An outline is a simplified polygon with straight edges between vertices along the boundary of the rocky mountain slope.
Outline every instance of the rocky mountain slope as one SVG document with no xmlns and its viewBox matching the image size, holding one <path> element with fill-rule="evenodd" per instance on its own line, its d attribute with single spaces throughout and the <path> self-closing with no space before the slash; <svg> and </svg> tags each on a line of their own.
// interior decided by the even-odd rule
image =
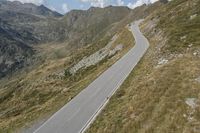
<svg viewBox="0 0 200 133">
<path fill-rule="evenodd" d="M 1 35 L 1 44 L 2 50 L 0 54 L 1 56 L 0 64 L 2 68 L 0 72 L 1 73 L 0 78 L 1 78 L 22 68 L 31 63 L 31 59 L 34 55 L 34 45 L 37 44 L 53 42 L 64 42 L 72 47 L 79 47 L 84 46 L 93 42 L 104 33 L 109 26 L 125 17 L 131 11 L 126 7 L 108 7 L 104 9 L 96 8 L 92 8 L 86 11 L 81 11 L 75 10 L 68 13 L 64 16 L 58 13 L 52 11 L 42 5 L 38 6 L 31 4 L 23 4 L 19 2 L 13 1 L 15 2 L 5 1 L 0 1 L 0 16 L 1 26 L 0 24 L 2 30 Z M 12 53 L 8 53 L 11 51 L 10 42 L 16 46 L 12 48 Z M 118 12 L 117 15 L 114 13 Z M 34 62 L 38 60 L 36 59 Z M 25 49 L 28 48 L 29 50 Z M 23 47 L 26 46 L 26 48 Z"/>
<path fill-rule="evenodd" d="M 27 58 L 25 57 L 30 57 L 34 52 L 32 48 L 26 44 L 24 37 L 19 34 L 14 30 L 10 28 L 10 25 L 0 19 L 0 77 L 2 77 L 6 76 L 6 74 L 11 72 L 19 68 L 23 67 L 23 65 Z M 28 61 L 27 62 L 28 64 Z"/>
<path fill-rule="evenodd" d="M 30 23 L 35 23 L 39 21 L 47 21 L 46 18 L 49 17 L 58 17 L 63 16 L 55 12 L 53 12 L 47 8 L 43 6 L 38 6 L 31 4 L 23 4 L 19 2 L 15 1 L 14 2 L 6 1 L 0 1 L 0 31 L 1 29 L 0 36 L 0 69 L 0 78 L 1 78 L 18 70 L 31 63 L 31 59 L 34 54 L 34 48 L 30 45 L 32 44 L 36 44 L 40 42 L 36 35 L 32 32 L 31 28 L 33 28 Z"/>
</svg>

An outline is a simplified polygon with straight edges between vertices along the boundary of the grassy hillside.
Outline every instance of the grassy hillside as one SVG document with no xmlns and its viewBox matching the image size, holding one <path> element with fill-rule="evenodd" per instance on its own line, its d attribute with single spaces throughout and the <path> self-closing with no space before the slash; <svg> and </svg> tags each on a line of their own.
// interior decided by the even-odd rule
<svg viewBox="0 0 200 133">
<path fill-rule="evenodd" d="M 132 47 L 134 43 L 132 34 L 126 27 L 127 23 L 120 25 L 117 24 L 130 13 L 130 9 L 126 7 L 91 8 L 86 11 L 72 11 L 64 16 L 50 17 L 45 17 L 54 13 L 42 6 L 39 7 L 31 4 L 23 4 L 15 2 L 2 2 L 0 8 L 0 28 L 1 46 L 0 55 L 2 60 L 0 60 L 0 73 L 4 72 L 1 76 L 6 76 L 10 71 L 13 75 L 0 80 L 0 132 L 12 132 L 22 127 L 26 127 L 36 120 L 36 122 L 47 118 L 68 102 L 104 71 L 121 57 Z M 123 49 L 111 56 L 108 56 L 96 64 L 87 68 L 80 69 L 75 75 L 66 75 L 66 71 L 85 57 L 87 57 L 102 49 L 107 46 L 107 45 L 116 34 L 117 38 L 109 49 L 111 52 L 117 45 L 122 45 Z M 16 4 L 23 7 L 20 9 L 11 9 Z M 33 12 L 24 11 L 24 6 L 26 10 L 33 7 Z M 28 67 L 23 68 L 23 64 L 27 62 L 29 62 Z M 9 66 L 12 66 L 12 63 L 16 64 L 11 71 Z M 40 14 L 42 10 L 46 10 L 46 14 Z"/>
<path fill-rule="evenodd" d="M 118 37 L 112 45 L 111 49 L 120 44 L 124 45 L 123 46 L 123 50 L 118 52 L 113 56 L 105 59 L 93 66 L 88 69 L 83 69 L 73 76 L 64 76 L 64 70 L 81 60 L 84 56 L 88 56 L 98 50 L 105 46 L 110 40 L 106 36 L 101 39 L 96 41 L 97 45 L 93 44 L 72 51 L 66 50 L 68 49 L 65 45 L 61 44 L 51 44 L 38 46 L 37 49 L 42 50 L 43 57 L 47 56 L 46 61 L 42 62 L 44 63 L 35 68 L 30 72 L 22 74 L 21 75 L 8 80 L 2 80 L 0 88 L 0 132 L 11 132 L 24 126 L 26 127 L 36 120 L 42 120 L 47 118 L 69 101 L 110 66 L 115 62 L 122 56 L 132 47 L 133 47 L 134 41 L 132 34 L 128 29 L 124 27 L 116 33 Z"/>
<path fill-rule="evenodd" d="M 156 8 L 158 9 L 150 15 L 141 26 L 142 31 L 144 32 L 151 44 L 148 51 L 136 68 L 117 92 L 111 99 L 110 102 L 100 115 L 87 131 L 89 133 L 94 133 L 92 132 L 100 133 L 104 132 L 109 133 L 113 133 L 117 132 L 122 133 L 145 133 L 143 132 L 152 133 L 167 133 L 171 132 L 182 133 L 200 133 L 200 88 L 200 45 L 199 41 L 200 29 L 200 12 L 199 10 L 200 0 L 174 0 L 166 4 Z"/>
</svg>

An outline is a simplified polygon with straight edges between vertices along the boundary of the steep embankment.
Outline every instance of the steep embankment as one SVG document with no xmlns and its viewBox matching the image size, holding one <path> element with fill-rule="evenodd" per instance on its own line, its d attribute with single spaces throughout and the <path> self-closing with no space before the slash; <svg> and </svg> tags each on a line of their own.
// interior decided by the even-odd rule
<svg viewBox="0 0 200 133">
<path fill-rule="evenodd" d="M 200 37 L 199 39 L 200 31 L 199 29 L 200 25 L 200 8 L 199 10 L 200 0 L 174 0 L 166 4 L 158 7 L 154 13 L 147 17 L 141 27 L 151 43 L 150 48 L 145 56 L 136 69 L 132 73 L 122 86 L 120 90 L 115 94 L 106 108 L 97 119 L 88 131 L 92 133 L 95 132 L 99 133 L 104 132 L 122 132 L 131 133 L 150 132 L 154 133 L 167 132 L 186 133 L 191 132 L 198 133 L 200 126 L 199 107 L 200 99 L 200 83 L 199 79 L 200 75 Z"/>
</svg>

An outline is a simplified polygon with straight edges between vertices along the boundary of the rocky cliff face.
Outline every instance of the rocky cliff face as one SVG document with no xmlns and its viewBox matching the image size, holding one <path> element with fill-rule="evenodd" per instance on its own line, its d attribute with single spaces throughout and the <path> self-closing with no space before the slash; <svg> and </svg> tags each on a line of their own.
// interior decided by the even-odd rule
<svg viewBox="0 0 200 133">
<path fill-rule="evenodd" d="M 11 72 L 23 67 L 24 66 L 27 59 L 34 53 L 31 47 L 25 44 L 27 43 L 23 42 L 25 41 L 25 38 L 16 32 L 15 30 L 11 29 L 9 25 L 4 22 L 0 19 L 0 78 L 6 76 L 7 73 L 11 73 Z"/>
<path fill-rule="evenodd" d="M 38 6 L 31 4 L 23 4 L 19 2 L 13 2 L 2 0 L 0 2 L 0 78 L 1 78 L 22 68 L 31 62 L 32 55 L 35 53 L 33 49 L 32 44 L 36 44 L 40 42 L 41 40 L 36 35 L 33 31 L 34 25 L 39 22 L 46 21 L 47 21 L 47 18 L 56 18 L 62 16 L 61 14 L 54 12 L 43 6 Z"/>
</svg>

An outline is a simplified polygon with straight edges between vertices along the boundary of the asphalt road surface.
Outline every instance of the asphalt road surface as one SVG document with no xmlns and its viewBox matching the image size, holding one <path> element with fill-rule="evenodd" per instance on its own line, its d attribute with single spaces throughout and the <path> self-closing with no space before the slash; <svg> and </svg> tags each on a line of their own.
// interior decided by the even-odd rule
<svg viewBox="0 0 200 133">
<path fill-rule="evenodd" d="M 127 77 L 140 60 L 145 53 L 149 46 L 148 40 L 146 39 L 140 31 L 138 26 L 140 22 L 138 21 L 131 25 L 131 29 L 133 34 L 135 38 L 136 43 L 134 47 L 124 56 L 100 76 L 68 103 L 57 112 L 33 133 L 80 133 L 85 131 L 90 124 L 95 118 L 106 104 L 109 100 L 109 99 L 114 93 L 122 84 Z"/>
</svg>

